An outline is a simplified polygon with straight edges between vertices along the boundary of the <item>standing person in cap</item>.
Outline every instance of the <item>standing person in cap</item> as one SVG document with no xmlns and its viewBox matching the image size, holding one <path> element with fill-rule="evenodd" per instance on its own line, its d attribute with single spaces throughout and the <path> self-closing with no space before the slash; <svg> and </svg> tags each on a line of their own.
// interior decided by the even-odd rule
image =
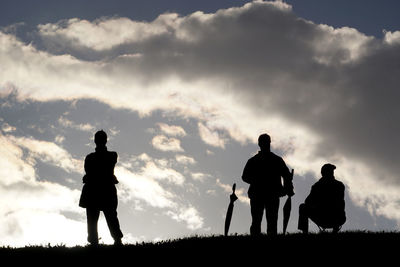
<svg viewBox="0 0 400 267">
<path fill-rule="evenodd" d="M 312 186 L 311 191 L 305 200 L 305 203 L 301 204 L 299 208 L 299 216 L 298 229 L 308 234 L 308 219 L 310 218 L 321 229 L 332 228 L 334 233 L 338 232 L 346 221 L 344 196 L 345 194 L 345 187 L 343 183 L 335 179 L 334 174 L 335 166 L 329 163 L 322 166 L 321 171 L 322 177 Z"/>
<path fill-rule="evenodd" d="M 261 134 L 258 139 L 258 143 L 260 150 L 257 154 L 248 160 L 244 168 L 242 177 L 243 181 L 250 184 L 248 192 L 248 195 L 250 199 L 252 222 L 250 229 L 251 235 L 259 235 L 261 232 L 261 226 L 263 214 L 265 209 L 267 224 L 267 234 L 272 235 L 277 235 L 277 227 L 279 203 L 279 198 L 286 195 L 290 196 L 294 195 L 292 180 L 293 178 L 291 173 L 282 158 L 272 152 L 270 148 L 271 140 L 270 136 L 267 134 Z M 284 182 L 282 186 L 282 176 Z"/>
<path fill-rule="evenodd" d="M 112 237 L 113 237 L 115 245 L 122 245 L 121 239 L 123 235 L 120 229 L 120 225 L 117 216 L 117 207 L 118 203 L 116 185 L 118 181 L 114 174 L 114 169 L 118 156 L 116 152 L 108 151 L 106 146 L 107 140 L 107 134 L 102 130 L 95 133 L 94 140 L 96 147 L 94 152 L 86 156 L 84 164 L 84 168 L 86 173 L 82 180 L 84 184 L 79 204 L 80 207 L 86 208 L 88 232 L 88 242 L 93 245 L 98 245 L 98 234 L 97 227 L 100 211 L 103 211 Z"/>
</svg>

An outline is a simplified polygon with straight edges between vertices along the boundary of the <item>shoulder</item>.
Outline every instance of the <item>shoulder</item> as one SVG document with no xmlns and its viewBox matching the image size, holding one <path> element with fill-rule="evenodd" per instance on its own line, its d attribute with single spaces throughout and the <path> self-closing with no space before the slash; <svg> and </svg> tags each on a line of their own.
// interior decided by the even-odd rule
<svg viewBox="0 0 400 267">
<path fill-rule="evenodd" d="M 114 159 L 117 159 L 118 157 L 118 156 L 117 152 L 113 151 L 109 151 L 107 152 L 109 156 L 110 157 Z"/>
<path fill-rule="evenodd" d="M 286 164 L 282 157 L 279 156 L 272 152 L 270 154 L 272 159 L 276 162 L 278 163 L 279 162 L 281 164 L 286 165 Z"/>
<path fill-rule="evenodd" d="M 282 157 L 281 157 L 273 152 L 270 152 L 270 157 L 275 159 L 276 160 L 283 161 Z"/>
<path fill-rule="evenodd" d="M 339 188 L 343 190 L 345 190 L 345 185 L 340 181 L 335 179 L 334 182 L 335 180 L 335 185 Z"/>
<path fill-rule="evenodd" d="M 85 157 L 85 160 L 89 160 L 95 157 L 95 152 L 93 152 L 89 154 Z"/>
<path fill-rule="evenodd" d="M 257 154 L 248 159 L 245 165 L 245 169 L 247 170 L 255 168 L 259 168 L 257 167 L 259 166 L 261 162 L 261 158 L 259 154 Z"/>
<path fill-rule="evenodd" d="M 249 163 L 257 161 L 261 158 L 260 153 L 257 153 L 257 154 L 248 159 L 248 163 L 251 162 Z"/>
<path fill-rule="evenodd" d="M 312 189 L 317 189 L 323 185 L 324 183 L 324 179 L 320 178 L 319 180 L 315 182 L 312 186 Z"/>
</svg>

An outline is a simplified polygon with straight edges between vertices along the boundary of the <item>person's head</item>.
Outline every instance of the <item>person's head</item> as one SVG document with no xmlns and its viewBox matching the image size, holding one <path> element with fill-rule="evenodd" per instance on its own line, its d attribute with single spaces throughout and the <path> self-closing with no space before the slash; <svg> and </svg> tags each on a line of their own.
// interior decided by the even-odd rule
<svg viewBox="0 0 400 267">
<path fill-rule="evenodd" d="M 105 145 L 107 142 L 107 134 L 102 130 L 98 131 L 97 131 L 94 136 L 94 141 L 97 147 L 98 146 L 105 146 Z"/>
<path fill-rule="evenodd" d="M 336 168 L 336 166 L 328 163 L 326 164 L 324 164 L 321 169 L 321 173 L 323 177 L 334 177 L 334 171 Z"/>
<path fill-rule="evenodd" d="M 258 139 L 258 144 L 262 152 L 263 151 L 270 151 L 271 138 L 270 137 L 268 134 L 261 134 Z"/>
</svg>

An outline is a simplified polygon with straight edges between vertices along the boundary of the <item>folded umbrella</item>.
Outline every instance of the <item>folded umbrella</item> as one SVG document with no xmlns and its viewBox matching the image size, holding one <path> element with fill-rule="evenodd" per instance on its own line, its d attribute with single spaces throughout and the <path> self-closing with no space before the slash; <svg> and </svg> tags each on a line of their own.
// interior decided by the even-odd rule
<svg viewBox="0 0 400 267">
<path fill-rule="evenodd" d="M 230 196 L 230 201 L 227 212 L 225 220 L 225 229 L 224 233 L 226 237 L 228 234 L 229 229 L 231 221 L 234 206 L 234 202 L 239 198 L 235 195 L 236 183 L 234 183 L 232 189 L 233 192 L 232 193 Z"/>
<path fill-rule="evenodd" d="M 288 195 L 288 197 L 283 207 L 283 234 L 285 234 L 287 229 L 287 226 L 289 221 L 291 210 L 291 203 L 292 205 L 291 196 L 295 193 L 293 192 L 289 192 Z M 291 174 L 292 180 L 293 178 L 294 172 L 293 168 Z"/>
<path fill-rule="evenodd" d="M 283 210 L 283 234 L 287 233 L 286 232 L 287 226 L 289 221 L 291 210 L 291 196 L 288 196 L 288 197 L 284 205 Z"/>
</svg>

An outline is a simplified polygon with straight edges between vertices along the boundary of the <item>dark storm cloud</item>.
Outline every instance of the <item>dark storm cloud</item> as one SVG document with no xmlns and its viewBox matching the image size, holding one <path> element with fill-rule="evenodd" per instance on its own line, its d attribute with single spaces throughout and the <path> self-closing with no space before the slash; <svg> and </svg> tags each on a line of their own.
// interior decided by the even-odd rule
<svg viewBox="0 0 400 267">
<path fill-rule="evenodd" d="M 165 77 L 176 75 L 186 81 L 216 79 L 228 81 L 233 92 L 241 96 L 244 103 L 264 116 L 271 114 L 282 115 L 288 120 L 305 125 L 323 138 L 314 152 L 325 157 L 336 153 L 363 160 L 375 169 L 384 178 L 397 183 L 400 170 L 397 163 L 400 159 L 396 150 L 400 143 L 398 138 L 400 110 L 397 101 L 399 97 L 400 47 L 396 42 L 392 43 L 366 36 L 354 29 L 348 28 L 335 29 L 325 25 L 318 25 L 297 17 L 288 6 L 282 3 L 255 2 L 242 7 L 219 11 L 214 14 L 195 13 L 185 17 L 174 14 L 164 14 L 151 23 L 136 25 L 130 37 L 105 45 L 110 39 L 99 39 L 99 43 L 88 43 L 76 36 L 71 39 L 73 26 L 83 22 L 79 20 L 59 23 L 52 28 L 48 25 L 46 34 L 41 27 L 42 45 L 49 51 L 60 53 L 66 52 L 84 60 L 106 60 L 109 64 L 105 67 L 123 75 L 132 73 L 151 83 L 157 83 Z M 82 28 L 88 35 L 108 29 L 111 38 L 115 29 L 108 22 L 129 24 L 128 20 L 115 18 L 83 23 L 94 28 Z"/>
</svg>

